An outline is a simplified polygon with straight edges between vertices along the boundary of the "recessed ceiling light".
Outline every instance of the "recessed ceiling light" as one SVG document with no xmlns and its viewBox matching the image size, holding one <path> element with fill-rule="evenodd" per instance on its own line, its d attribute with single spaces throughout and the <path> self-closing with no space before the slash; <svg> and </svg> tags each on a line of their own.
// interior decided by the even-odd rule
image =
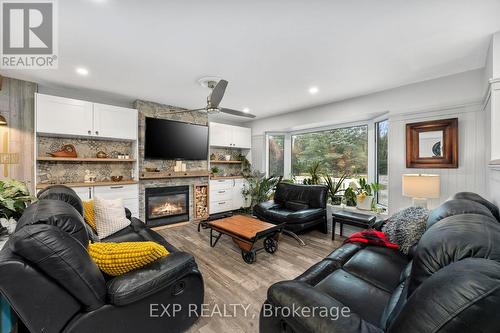
<svg viewBox="0 0 500 333">
<path fill-rule="evenodd" d="M 318 93 L 319 90 L 318 87 L 314 86 L 309 88 L 309 93 L 313 95 L 317 93 Z"/>
<path fill-rule="evenodd" d="M 77 67 L 79 68 L 76 68 L 76 73 L 83 76 L 87 76 L 89 73 L 89 71 L 85 68 L 81 67 Z"/>
<path fill-rule="evenodd" d="M 243 112 L 248 113 L 250 112 L 250 109 L 248 107 L 244 107 L 246 108 L 243 108 Z"/>
</svg>

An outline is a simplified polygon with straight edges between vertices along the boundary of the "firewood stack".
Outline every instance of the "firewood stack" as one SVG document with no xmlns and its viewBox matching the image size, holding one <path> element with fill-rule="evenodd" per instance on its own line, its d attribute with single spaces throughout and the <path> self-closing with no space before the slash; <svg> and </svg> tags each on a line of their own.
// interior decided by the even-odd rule
<svg viewBox="0 0 500 333">
<path fill-rule="evenodd" d="M 204 184 L 202 185 L 194 185 L 194 207 L 195 219 L 204 219 L 208 218 L 209 214 L 208 207 L 208 184 Z"/>
</svg>

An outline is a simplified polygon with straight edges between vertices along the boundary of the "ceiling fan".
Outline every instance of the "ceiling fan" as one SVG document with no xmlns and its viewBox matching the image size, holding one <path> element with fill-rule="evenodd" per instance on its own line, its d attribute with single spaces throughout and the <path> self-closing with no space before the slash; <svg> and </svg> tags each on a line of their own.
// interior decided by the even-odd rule
<svg viewBox="0 0 500 333">
<path fill-rule="evenodd" d="M 205 111 L 209 114 L 215 114 L 220 112 L 232 115 L 250 118 L 255 118 L 256 116 L 252 114 L 245 112 L 227 108 L 220 107 L 220 104 L 225 92 L 226 88 L 228 84 L 228 81 L 221 79 L 217 81 L 217 80 L 213 78 L 207 79 L 202 79 L 198 82 L 203 86 L 213 89 L 207 98 L 207 103 L 206 107 L 198 109 L 179 111 L 182 112 Z"/>
</svg>

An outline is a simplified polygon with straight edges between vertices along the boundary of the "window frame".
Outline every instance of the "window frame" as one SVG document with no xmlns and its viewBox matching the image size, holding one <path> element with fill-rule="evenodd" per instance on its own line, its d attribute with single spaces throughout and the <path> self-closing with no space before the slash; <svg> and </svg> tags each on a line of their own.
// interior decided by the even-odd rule
<svg viewBox="0 0 500 333">
<path fill-rule="evenodd" d="M 374 151 L 375 155 L 374 164 L 374 174 L 375 182 L 379 183 L 379 158 L 378 154 L 379 136 L 379 127 L 381 122 L 387 122 L 388 127 L 387 130 L 387 139 L 389 136 L 389 128 L 390 122 L 388 118 L 381 119 L 376 119 L 374 122 L 374 138 L 375 146 Z M 379 192 L 376 196 L 376 201 L 377 205 L 387 208 L 389 203 L 385 204 L 386 203 L 380 203 L 379 198 Z M 387 166 L 387 177 L 389 177 L 389 164 Z M 387 165 L 389 160 L 388 154 L 387 159 Z M 387 190 L 389 194 L 389 187 L 388 185 Z M 390 153 L 388 148 L 387 146 L 388 153 Z M 389 200 L 389 196 L 387 200 Z M 388 141 L 387 144 L 388 146 Z"/>
</svg>

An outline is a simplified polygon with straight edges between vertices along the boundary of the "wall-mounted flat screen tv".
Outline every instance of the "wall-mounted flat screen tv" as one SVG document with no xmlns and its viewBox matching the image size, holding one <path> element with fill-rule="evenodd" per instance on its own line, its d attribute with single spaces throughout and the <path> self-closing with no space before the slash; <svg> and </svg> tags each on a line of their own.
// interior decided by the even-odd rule
<svg viewBox="0 0 500 333">
<path fill-rule="evenodd" d="M 158 159 L 171 160 L 175 159 L 194 160 L 206 160 L 208 153 L 208 126 L 198 125 L 181 122 L 162 119 L 151 118 L 147 117 L 145 121 L 145 159 Z"/>
</svg>

